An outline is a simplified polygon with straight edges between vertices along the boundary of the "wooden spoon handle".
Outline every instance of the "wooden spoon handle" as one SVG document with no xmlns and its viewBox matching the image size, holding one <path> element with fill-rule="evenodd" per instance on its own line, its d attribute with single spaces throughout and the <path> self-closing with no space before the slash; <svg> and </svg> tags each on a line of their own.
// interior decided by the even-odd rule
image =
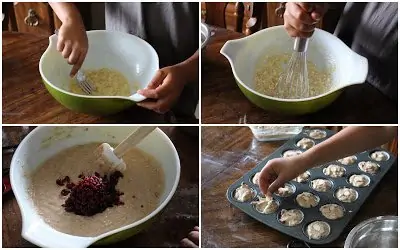
<svg viewBox="0 0 400 250">
<path fill-rule="evenodd" d="M 114 150 L 114 154 L 119 158 L 121 158 L 128 150 L 136 145 L 149 134 L 158 127 L 155 126 L 144 126 L 139 128 L 133 132 L 117 146 Z"/>
</svg>

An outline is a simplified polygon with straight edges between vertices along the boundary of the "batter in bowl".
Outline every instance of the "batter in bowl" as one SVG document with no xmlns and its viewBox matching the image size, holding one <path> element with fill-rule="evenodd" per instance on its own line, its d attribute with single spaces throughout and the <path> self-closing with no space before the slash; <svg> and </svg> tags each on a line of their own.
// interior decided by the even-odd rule
<svg viewBox="0 0 400 250">
<path fill-rule="evenodd" d="M 355 187 L 365 187 L 369 185 L 370 181 L 369 177 L 365 175 L 359 175 L 355 174 L 351 176 L 350 176 L 349 180 L 350 184 L 351 184 Z"/>
<path fill-rule="evenodd" d="M 310 239 L 319 240 L 327 237 L 330 233 L 330 227 L 328 223 L 321 221 L 314 221 L 307 226 L 307 234 L 309 238 Z"/>
<path fill-rule="evenodd" d="M 285 225 L 290 227 L 295 226 L 299 224 L 303 221 L 304 215 L 301 211 L 297 209 L 293 209 L 289 210 L 282 209 L 280 213 L 280 216 L 279 221 Z"/>
<path fill-rule="evenodd" d="M 104 233 L 132 223 L 143 218 L 155 210 L 158 206 L 165 187 L 165 178 L 163 170 L 158 162 L 151 156 L 137 148 L 132 149 L 127 152 L 123 159 L 127 166 L 123 178 L 120 178 L 116 188 L 124 194 L 120 196 L 123 205 L 109 207 L 104 211 L 91 216 L 83 216 L 68 212 L 62 207 L 68 196 L 64 196 L 59 193 L 65 188 L 57 184 L 58 179 L 68 175 L 72 182 L 77 183 L 79 179 L 78 176 L 82 173 L 86 175 L 90 175 L 97 170 L 94 164 L 94 150 L 98 147 L 100 143 L 90 143 L 72 147 L 64 150 L 45 161 L 31 176 L 31 186 L 29 192 L 31 196 L 38 213 L 44 221 L 56 230 L 68 234 L 82 236 L 96 236 Z"/>
<path fill-rule="evenodd" d="M 342 207 L 336 204 L 328 204 L 321 206 L 320 209 L 321 214 L 326 218 L 331 220 L 335 220 L 343 217 L 344 215 L 344 211 Z"/>
<path fill-rule="evenodd" d="M 240 187 L 239 187 L 235 190 L 235 194 L 234 195 L 235 199 L 241 202 L 246 202 L 254 198 L 255 194 L 255 193 L 247 184 L 243 183 L 242 183 Z"/>
<path fill-rule="evenodd" d="M 323 173 L 326 175 L 331 177 L 334 178 L 342 177 L 345 173 L 345 168 L 341 166 L 333 164 L 330 164 L 328 167 L 323 169 Z"/>
<path fill-rule="evenodd" d="M 380 167 L 377 163 L 370 161 L 361 161 L 363 162 L 359 162 L 358 167 L 363 171 L 370 174 L 376 174 Z"/>
</svg>

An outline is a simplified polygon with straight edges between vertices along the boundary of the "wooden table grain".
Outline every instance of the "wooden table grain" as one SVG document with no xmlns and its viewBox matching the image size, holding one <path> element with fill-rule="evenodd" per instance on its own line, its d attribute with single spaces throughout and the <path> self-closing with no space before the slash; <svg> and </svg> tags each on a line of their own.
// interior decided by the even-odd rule
<svg viewBox="0 0 400 250">
<path fill-rule="evenodd" d="M 337 100 L 329 106 L 322 110 L 313 114 L 298 116 L 285 116 L 281 114 L 266 111 L 252 104 L 242 93 L 236 83 L 228 60 L 219 52 L 226 41 L 244 37 L 244 34 L 239 33 L 220 28 L 211 27 L 211 30 L 216 33 L 211 38 L 209 43 L 202 53 L 202 64 L 201 62 L 202 81 L 201 85 L 202 91 L 202 123 L 221 124 L 235 124 L 239 123 L 258 124 L 272 124 L 276 123 L 297 124 L 339 124 L 343 123 L 376 124 L 397 124 L 397 102 L 392 102 L 370 84 L 363 84 L 346 88 Z"/>
<path fill-rule="evenodd" d="M 117 114 L 104 117 L 89 115 L 75 112 L 66 108 L 59 103 L 49 94 L 41 80 L 39 69 L 39 61 L 41 56 L 48 46 L 48 37 L 41 35 L 28 33 L 2 32 L 2 67 L 3 73 L 2 98 L 3 111 L 2 116 L 4 124 L 88 124 L 95 123 L 102 124 L 123 123 L 121 124 L 175 123 L 175 119 L 170 119 L 171 115 L 161 115 L 149 110 L 135 106 L 127 110 Z M 195 118 L 178 117 L 178 123 L 199 123 Z"/>
<path fill-rule="evenodd" d="M 202 247 L 216 247 L 223 248 L 248 247 L 255 248 L 259 247 L 276 248 L 285 247 L 293 238 L 268 227 L 252 218 L 240 210 L 230 205 L 226 198 L 226 192 L 229 186 L 251 169 L 255 167 L 257 163 L 281 146 L 283 142 L 264 143 L 256 141 L 248 127 L 202 127 L 201 180 L 201 209 L 202 213 L 201 234 Z M 346 236 L 354 226 L 366 219 L 377 216 L 398 214 L 398 177 L 397 162 L 383 179 L 338 239 L 332 243 L 322 247 L 343 247 Z"/>
<path fill-rule="evenodd" d="M 198 127 L 162 127 L 161 129 L 167 134 L 174 144 L 178 152 L 181 164 L 181 175 L 177 191 L 169 203 L 165 208 L 159 220 L 155 222 L 150 228 L 124 241 L 106 246 L 111 248 L 126 247 L 178 247 L 181 239 L 185 238 L 192 229 L 199 224 L 199 167 L 198 160 L 199 156 L 198 149 Z M 3 196 L 2 217 L 2 247 L 36 247 L 21 237 L 21 216 L 19 207 L 12 192 Z M 9 144 L 16 144 L 22 127 L 8 127 L 5 131 L 9 136 Z M 12 153 L 6 153 L 3 147 L 3 173 L 5 168 L 9 166 L 12 157 Z"/>
</svg>

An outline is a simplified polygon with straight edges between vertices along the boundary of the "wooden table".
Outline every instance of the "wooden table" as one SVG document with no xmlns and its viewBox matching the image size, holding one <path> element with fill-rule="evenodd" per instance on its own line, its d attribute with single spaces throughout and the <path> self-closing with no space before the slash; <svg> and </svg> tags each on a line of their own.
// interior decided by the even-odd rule
<svg viewBox="0 0 400 250">
<path fill-rule="evenodd" d="M 255 248 L 259 247 L 274 248 L 286 247 L 293 238 L 270 228 L 250 217 L 240 210 L 230 205 L 226 198 L 226 191 L 230 185 L 251 169 L 255 167 L 258 162 L 274 151 L 283 144 L 282 142 L 266 143 L 259 142 L 254 139 L 249 128 L 245 127 L 202 127 L 202 154 L 201 161 L 202 167 L 201 186 L 202 190 L 201 201 L 202 216 L 201 233 L 202 247 L 216 247 L 223 248 L 248 247 Z M 363 206 L 338 239 L 325 247 L 343 247 L 346 236 L 355 225 L 368 218 L 383 215 L 398 215 L 398 203 L 397 194 L 398 186 L 397 163 L 392 167 Z"/>
<path fill-rule="evenodd" d="M 192 229 L 199 224 L 199 191 L 198 187 L 199 181 L 198 156 L 198 136 L 192 133 L 187 133 L 187 128 L 177 127 L 162 127 L 162 130 L 167 134 L 174 144 L 178 152 L 181 163 L 181 176 L 177 191 L 165 209 L 159 221 L 155 222 L 150 228 L 133 237 L 121 242 L 107 246 L 111 248 L 124 247 L 178 247 L 181 239 L 185 238 Z M 21 237 L 21 217 L 19 207 L 12 192 L 3 197 L 2 218 L 2 233 L 3 247 L 36 247 Z M 21 131 L 21 127 L 9 127 L 4 131 L 11 135 L 9 139 L 15 142 L 19 135 L 14 133 Z M 4 153 L 3 149 L 3 169 L 9 166 L 12 156 L 10 153 Z M 198 127 L 191 127 L 190 130 L 198 130 Z"/>
<path fill-rule="evenodd" d="M 2 46 L 3 92 L 3 98 L 2 102 L 3 106 L 3 123 L 10 124 L 85 124 L 98 123 L 102 124 L 119 123 L 127 124 L 148 123 L 165 123 L 172 122 L 169 115 L 161 115 L 151 111 L 136 106 L 118 114 L 105 117 L 88 115 L 71 111 L 60 104 L 49 94 L 42 82 L 38 67 L 40 58 L 48 46 L 48 37 L 41 35 L 26 33 L 2 32 L 3 41 Z M 198 120 L 189 118 L 179 118 L 179 122 L 184 123 L 198 123 Z"/>
<path fill-rule="evenodd" d="M 280 114 L 265 111 L 251 103 L 242 93 L 236 83 L 228 60 L 219 52 L 226 41 L 244 37 L 244 34 L 239 33 L 220 28 L 210 27 L 216 34 L 210 38 L 210 42 L 202 53 L 202 62 L 201 66 L 202 78 L 202 123 L 225 124 L 247 123 L 252 124 L 282 123 L 305 124 L 329 124 L 352 123 L 368 124 L 373 123 L 378 124 L 380 123 L 397 124 L 397 103 L 389 100 L 386 97 L 370 84 L 363 84 L 347 88 L 336 101 L 326 108 L 316 113 L 302 116 L 284 116 Z"/>
</svg>

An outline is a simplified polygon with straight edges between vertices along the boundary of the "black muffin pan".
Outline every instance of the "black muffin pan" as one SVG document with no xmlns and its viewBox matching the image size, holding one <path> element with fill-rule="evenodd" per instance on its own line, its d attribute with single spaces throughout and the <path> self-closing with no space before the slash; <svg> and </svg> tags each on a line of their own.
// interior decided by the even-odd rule
<svg viewBox="0 0 400 250">
<path fill-rule="evenodd" d="M 279 206 L 275 213 L 269 214 L 265 214 L 259 213 L 251 202 L 258 200 L 257 196 L 262 194 L 258 186 L 252 183 L 253 176 L 262 169 L 269 160 L 276 158 L 283 157 L 283 153 L 288 150 L 304 150 L 296 146 L 296 143 L 303 138 L 308 138 L 313 140 L 316 145 L 321 142 L 332 136 L 334 132 L 330 130 L 322 129 L 318 129 L 326 132 L 326 137 L 322 139 L 313 139 L 309 136 L 309 132 L 315 129 L 304 129 L 303 131 L 285 143 L 285 144 L 263 160 L 255 167 L 230 186 L 227 191 L 227 198 L 232 204 L 260 222 L 281 232 L 303 241 L 314 244 L 326 244 L 331 242 L 338 238 L 346 226 L 357 212 L 368 197 L 396 160 L 394 156 L 388 152 L 389 159 L 385 161 L 375 161 L 369 155 L 376 151 L 385 151 L 380 148 L 365 151 L 354 155 L 358 158 L 355 163 L 347 166 L 336 161 L 314 168 L 308 170 L 310 177 L 306 182 L 300 183 L 292 180 L 288 183 L 293 185 L 296 189 L 294 193 L 287 197 L 281 197 L 274 194 L 273 198 L 278 202 Z M 309 239 L 306 233 L 306 228 L 312 221 L 323 221 L 328 223 L 330 227 L 330 234 L 325 238 L 319 240 Z M 291 227 L 282 224 L 278 219 L 281 209 L 298 209 L 302 211 L 304 215 L 303 221 L 298 225 Z M 344 208 L 344 216 L 336 220 L 330 220 L 324 217 L 319 211 L 320 207 L 329 203 L 336 204 Z M 319 202 L 317 206 L 312 208 L 303 208 L 296 203 L 296 196 L 303 192 L 310 192 L 319 197 Z M 235 191 L 243 183 L 249 185 L 257 194 L 251 201 L 245 202 L 241 202 L 235 199 L 234 195 Z M 341 187 L 348 187 L 357 191 L 358 197 L 354 202 L 350 203 L 341 202 L 335 196 L 335 191 Z M 344 167 L 346 171 L 343 177 L 335 178 L 327 176 L 323 173 L 323 169 L 331 164 L 336 164 Z M 333 185 L 329 191 L 325 192 L 319 192 L 311 188 L 311 181 L 319 178 L 331 180 Z M 348 182 L 349 177 L 354 174 L 364 174 L 370 178 L 370 182 L 368 186 L 364 187 L 354 187 Z M 373 175 L 364 172 L 357 166 L 360 161 L 370 161 L 378 163 L 380 167 L 377 173 Z"/>
</svg>

